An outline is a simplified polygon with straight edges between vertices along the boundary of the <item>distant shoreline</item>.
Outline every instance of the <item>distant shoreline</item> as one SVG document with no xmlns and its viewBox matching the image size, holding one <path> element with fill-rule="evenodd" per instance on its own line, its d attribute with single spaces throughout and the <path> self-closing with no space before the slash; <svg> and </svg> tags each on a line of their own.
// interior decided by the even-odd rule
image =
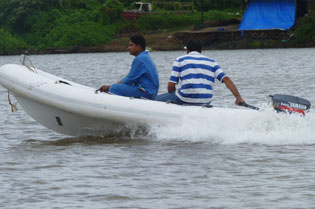
<svg viewBox="0 0 315 209">
<path fill-rule="evenodd" d="M 297 44 L 295 40 L 286 40 L 281 38 L 277 40 L 269 38 L 263 39 L 255 38 L 252 37 L 248 38 L 232 40 L 224 42 L 220 41 L 209 44 L 205 43 L 203 49 L 206 50 L 226 50 L 249 49 L 276 48 L 311 48 L 315 47 L 315 43 Z M 31 49 L 24 50 L 19 53 L 11 54 L 10 55 L 28 54 L 32 55 L 49 54 L 58 54 L 81 53 L 94 53 L 117 52 L 127 52 L 127 50 L 129 39 L 129 35 L 122 35 L 114 39 L 108 43 L 102 46 L 84 47 L 76 46 L 72 47 L 60 48 L 52 48 L 41 51 L 37 50 Z M 177 32 L 155 33 L 149 34 L 145 34 L 144 36 L 147 42 L 147 46 L 151 48 L 154 51 L 172 51 L 183 50 L 185 40 L 187 37 L 179 39 L 178 30 Z M 203 43 L 208 41 L 204 37 L 210 36 L 206 33 L 203 37 L 194 31 L 195 32 L 188 34 L 191 36 L 195 36 L 203 39 Z M 282 31 L 274 31 L 270 36 L 278 37 L 280 33 L 286 33 Z M 288 31 L 287 34 L 293 34 Z M 0 55 L 6 55 L 5 53 Z"/>
</svg>

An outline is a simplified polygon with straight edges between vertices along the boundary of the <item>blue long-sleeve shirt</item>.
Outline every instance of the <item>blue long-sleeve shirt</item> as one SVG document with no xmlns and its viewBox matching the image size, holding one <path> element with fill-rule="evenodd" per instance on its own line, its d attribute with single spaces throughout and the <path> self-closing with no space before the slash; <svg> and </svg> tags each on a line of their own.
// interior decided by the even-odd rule
<svg viewBox="0 0 315 209">
<path fill-rule="evenodd" d="M 154 63 L 148 53 L 148 52 L 144 51 L 134 58 L 131 68 L 128 74 L 122 81 L 123 84 L 132 85 L 136 86 L 140 89 L 143 88 L 147 94 L 151 95 L 154 99 L 155 98 L 158 92 L 159 86 L 159 79 L 157 70 Z"/>
</svg>

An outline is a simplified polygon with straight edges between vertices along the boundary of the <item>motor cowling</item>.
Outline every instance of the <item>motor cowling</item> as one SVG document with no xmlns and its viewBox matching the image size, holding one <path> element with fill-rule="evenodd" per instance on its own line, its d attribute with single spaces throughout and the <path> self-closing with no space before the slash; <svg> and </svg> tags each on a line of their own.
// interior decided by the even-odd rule
<svg viewBox="0 0 315 209">
<path fill-rule="evenodd" d="M 270 95 L 274 109 L 278 111 L 278 112 L 297 113 L 304 115 L 310 108 L 311 107 L 311 103 L 307 100 L 299 97 L 288 95 L 280 94 L 276 94 L 274 95 Z"/>
</svg>

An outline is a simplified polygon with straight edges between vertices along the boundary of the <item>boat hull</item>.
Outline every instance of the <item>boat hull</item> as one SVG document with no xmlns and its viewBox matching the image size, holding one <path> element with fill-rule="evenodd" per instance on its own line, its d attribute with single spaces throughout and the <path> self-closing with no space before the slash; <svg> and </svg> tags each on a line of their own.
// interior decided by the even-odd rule
<svg viewBox="0 0 315 209">
<path fill-rule="evenodd" d="M 10 64 L 0 67 L 0 84 L 11 92 L 25 111 L 35 120 L 44 126 L 55 131 L 63 134 L 75 136 L 92 135 L 102 135 L 113 132 L 126 127 L 145 127 L 149 125 L 156 125 L 180 124 L 185 117 L 193 120 L 203 118 L 207 120 L 219 120 L 219 116 L 231 112 L 242 115 L 248 113 L 248 110 L 227 108 L 206 108 L 195 106 L 183 106 L 150 100 L 131 98 L 118 96 L 105 93 L 96 93 L 95 89 L 72 82 L 37 69 L 36 73 L 32 72 L 24 66 Z"/>
<path fill-rule="evenodd" d="M 32 118 L 40 123 L 44 126 L 50 129 L 62 134 L 74 136 L 95 135 L 103 135 L 115 130 L 121 126 L 123 126 L 123 124 L 111 121 L 104 119 L 100 119 L 84 116 L 52 107 L 29 99 L 25 97 L 14 94 L 15 98 L 22 107 Z"/>
</svg>

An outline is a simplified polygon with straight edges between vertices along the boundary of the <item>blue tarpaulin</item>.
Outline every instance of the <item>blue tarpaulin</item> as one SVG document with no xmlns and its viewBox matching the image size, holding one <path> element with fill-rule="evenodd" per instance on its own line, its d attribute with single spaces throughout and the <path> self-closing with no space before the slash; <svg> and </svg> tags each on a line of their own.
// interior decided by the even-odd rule
<svg viewBox="0 0 315 209">
<path fill-rule="evenodd" d="M 251 30 L 274 29 L 278 29 L 287 30 L 291 28 L 294 24 L 295 20 L 295 11 L 296 7 L 295 4 L 295 0 L 250 0 L 250 2 L 243 17 L 242 21 L 239 27 L 239 30 Z"/>
</svg>

